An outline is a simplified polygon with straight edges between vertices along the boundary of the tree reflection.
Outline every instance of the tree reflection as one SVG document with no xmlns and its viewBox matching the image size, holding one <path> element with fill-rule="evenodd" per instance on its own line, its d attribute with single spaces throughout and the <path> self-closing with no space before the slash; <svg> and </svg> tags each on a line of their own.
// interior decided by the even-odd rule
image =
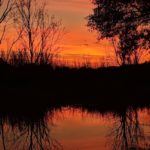
<svg viewBox="0 0 150 150">
<path fill-rule="evenodd" d="M 144 131 L 141 125 L 140 125 L 138 112 L 136 108 L 135 110 L 131 108 L 125 110 L 120 113 L 117 114 L 117 121 L 116 121 L 112 131 L 111 130 L 110 136 L 113 137 L 113 149 L 116 150 L 122 150 L 139 149 L 146 149 L 148 148 L 148 144 L 145 137 L 144 132 Z"/>
<path fill-rule="evenodd" d="M 19 118 L 10 116 L 4 117 L 1 116 L 0 121 L 0 130 L 1 142 L 0 149 L 9 150 L 17 149 L 18 150 L 57 150 L 62 149 L 62 147 L 60 143 L 56 140 L 52 138 L 50 132 L 50 128 L 53 124 L 52 120 L 49 121 L 47 117 L 43 117 L 36 116 L 36 118 L 25 117 Z"/>
</svg>

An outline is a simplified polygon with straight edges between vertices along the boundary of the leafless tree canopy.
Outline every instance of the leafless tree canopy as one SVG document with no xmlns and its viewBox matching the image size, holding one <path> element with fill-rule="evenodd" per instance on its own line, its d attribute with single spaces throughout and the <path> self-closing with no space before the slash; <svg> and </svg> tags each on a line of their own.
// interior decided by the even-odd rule
<svg viewBox="0 0 150 150">
<path fill-rule="evenodd" d="M 3 51 L 2 52 L 2 48 L 0 52 L 1 57 L 4 61 L 5 62 L 16 65 L 24 63 L 31 63 L 46 64 L 51 63 L 53 59 L 58 53 L 60 48 L 59 43 L 63 37 L 65 33 L 65 30 L 61 22 L 61 20 L 57 20 L 54 15 L 50 14 L 47 10 L 46 5 L 46 0 L 39 3 L 37 0 L 1 0 L 0 3 L 0 44 L 7 46 L 5 50 Z M 7 41 L 7 37 L 10 37 L 8 29 L 14 34 L 11 34 L 11 38 Z M 2 40 L 4 41 L 2 44 Z M 10 24 L 9 29 L 8 27 Z"/>
<path fill-rule="evenodd" d="M 46 9 L 46 4 L 47 3 L 43 2 L 39 4 L 36 0 L 16 0 L 15 3 L 16 8 L 13 14 L 15 27 L 17 31 L 20 38 L 19 41 L 21 45 L 21 48 L 25 51 L 26 55 L 26 61 L 31 62 L 29 63 L 38 62 L 43 62 L 47 63 L 52 57 L 54 53 L 54 51 L 58 50 L 58 43 L 62 38 L 64 32 L 64 28 L 62 26 L 61 21 L 55 19 L 55 17 L 49 15 Z"/>
<path fill-rule="evenodd" d="M 12 10 L 14 4 L 14 0 L 0 0 L 0 23 L 2 23 L 8 15 L 11 10 Z"/>
<path fill-rule="evenodd" d="M 3 24 L 2 24 L 6 19 L 11 11 L 14 7 L 14 0 L 0 0 L 0 31 L 1 29 L 0 38 L 0 43 L 1 45 L 6 29 L 6 22 Z"/>
</svg>

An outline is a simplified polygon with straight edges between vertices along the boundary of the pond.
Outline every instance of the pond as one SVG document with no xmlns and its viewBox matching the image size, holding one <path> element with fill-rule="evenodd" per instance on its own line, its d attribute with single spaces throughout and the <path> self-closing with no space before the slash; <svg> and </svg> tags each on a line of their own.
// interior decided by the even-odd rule
<svg viewBox="0 0 150 150">
<path fill-rule="evenodd" d="M 139 108 L 127 107 L 121 110 L 109 110 L 105 111 L 101 109 L 97 109 L 93 107 L 84 107 L 65 106 L 67 107 L 52 108 L 48 111 L 41 114 L 43 115 L 31 114 L 18 116 L 18 114 L 12 115 L 9 114 L 5 115 L 1 115 L 0 124 L 0 149 L 16 150 L 50 150 L 56 149 L 73 150 L 111 150 L 116 149 L 116 150 L 139 149 L 150 149 L 150 143 L 149 141 L 150 137 L 150 112 L 149 108 Z"/>
</svg>

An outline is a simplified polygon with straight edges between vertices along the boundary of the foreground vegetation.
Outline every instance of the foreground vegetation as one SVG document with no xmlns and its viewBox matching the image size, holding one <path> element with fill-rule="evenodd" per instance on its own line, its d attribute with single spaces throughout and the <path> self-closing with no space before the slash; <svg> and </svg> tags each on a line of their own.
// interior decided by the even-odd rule
<svg viewBox="0 0 150 150">
<path fill-rule="evenodd" d="M 49 64 L 25 64 L 25 63 L 15 66 L 4 62 L 0 64 L 1 75 L 0 73 L 0 87 L 1 99 L 6 102 L 6 105 L 12 103 L 18 104 L 18 106 L 29 106 L 31 103 L 40 106 L 50 102 L 51 103 L 60 104 L 64 103 L 79 104 L 102 104 L 115 105 L 119 106 L 128 103 L 137 103 L 140 101 L 148 101 L 150 97 L 149 98 L 150 72 L 150 64 L 148 63 L 143 64 L 139 65 L 134 65 L 118 67 L 106 67 L 94 69 L 86 67 L 77 68 L 61 67 L 55 67 Z M 45 103 L 42 102 L 45 101 Z"/>
</svg>

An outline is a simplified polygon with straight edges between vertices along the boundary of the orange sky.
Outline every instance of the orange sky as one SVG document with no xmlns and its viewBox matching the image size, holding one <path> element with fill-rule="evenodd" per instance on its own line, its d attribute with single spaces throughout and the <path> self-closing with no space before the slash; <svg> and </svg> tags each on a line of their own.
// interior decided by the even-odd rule
<svg viewBox="0 0 150 150">
<path fill-rule="evenodd" d="M 111 43 L 108 41 L 97 41 L 97 34 L 95 30 L 91 32 L 87 26 L 87 22 L 88 22 L 86 18 L 89 14 L 91 14 L 93 10 L 93 5 L 91 1 L 92 0 L 46 0 L 47 4 L 47 9 L 50 15 L 54 15 L 57 19 L 61 19 L 66 31 L 67 32 L 60 43 L 60 47 L 61 47 L 60 51 L 60 55 L 62 60 L 64 59 L 70 63 L 79 62 L 81 63 L 88 60 L 88 61 L 93 63 L 93 60 L 96 65 L 103 61 L 106 62 L 107 57 L 112 56 L 113 53 L 112 48 L 113 50 Z M 12 44 L 11 40 L 11 36 L 9 35 L 5 40 L 5 44 L 1 45 L 1 49 L 4 49 L 3 46 L 7 49 Z M 12 33 L 11 28 L 9 32 L 10 34 L 14 36 Z M 38 2 L 43 1 L 41 0 Z"/>
<path fill-rule="evenodd" d="M 61 54 L 67 55 L 67 56 L 71 54 L 71 58 L 74 54 L 75 57 L 79 57 L 84 55 L 88 55 L 90 57 L 95 57 L 96 59 L 100 57 L 103 57 L 107 55 L 111 55 L 111 51 L 107 51 L 108 49 L 112 49 L 112 48 L 111 44 L 107 41 L 102 41 L 98 43 L 97 42 L 97 33 L 95 32 L 90 32 L 87 26 L 86 27 L 87 21 L 85 17 L 92 13 L 93 4 L 92 6 L 91 0 L 49 0 L 48 3 L 48 7 L 47 5 L 50 14 L 53 14 L 58 18 L 62 19 L 62 22 L 66 29 L 68 33 L 65 36 L 62 42 L 62 49 Z"/>
<path fill-rule="evenodd" d="M 60 44 L 61 49 L 60 50 L 59 61 L 64 63 L 63 65 L 71 62 L 73 64 L 74 62 L 78 62 L 83 63 L 88 60 L 88 62 L 93 62 L 93 60 L 95 65 L 97 68 L 97 64 L 104 65 L 116 65 L 116 61 L 113 47 L 110 41 L 106 40 L 102 40 L 98 42 L 97 39 L 98 36 L 95 30 L 91 32 L 87 26 L 88 19 L 87 21 L 86 17 L 92 13 L 94 7 L 91 1 L 93 0 L 46 0 L 47 2 L 47 9 L 50 15 L 55 15 L 56 18 L 62 20 L 62 23 L 65 28 L 67 33 L 62 40 Z M 5 46 L 10 47 L 11 43 L 9 38 L 11 37 L 9 35 L 7 40 L 6 38 L 5 41 Z M 39 0 L 38 2 L 42 1 L 44 0 Z M 9 33 L 13 34 L 12 33 L 11 30 Z M 3 48 L 1 45 L 1 49 Z M 65 58 L 66 62 L 64 60 Z"/>
</svg>

